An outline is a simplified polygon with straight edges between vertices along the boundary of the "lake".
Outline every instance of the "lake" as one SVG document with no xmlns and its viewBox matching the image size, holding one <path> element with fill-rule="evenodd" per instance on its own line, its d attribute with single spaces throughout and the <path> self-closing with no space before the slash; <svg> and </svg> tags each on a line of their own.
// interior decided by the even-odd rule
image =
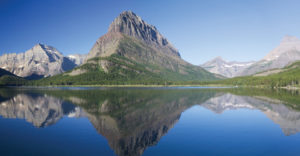
<svg viewBox="0 0 300 156">
<path fill-rule="evenodd" d="M 177 87 L 163 88 L 110 88 L 62 87 L 60 88 L 0 88 L 0 155 L 39 155 L 48 156 L 68 155 L 72 156 L 79 155 L 106 155 L 130 156 L 151 155 L 240 155 L 300 155 L 300 97 L 297 91 L 226 88 Z"/>
</svg>

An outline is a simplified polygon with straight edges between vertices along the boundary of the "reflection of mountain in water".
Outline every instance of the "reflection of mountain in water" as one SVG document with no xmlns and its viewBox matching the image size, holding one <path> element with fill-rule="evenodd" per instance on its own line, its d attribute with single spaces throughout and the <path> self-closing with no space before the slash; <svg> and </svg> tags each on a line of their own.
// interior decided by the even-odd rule
<svg viewBox="0 0 300 156">
<path fill-rule="evenodd" d="M 46 90 L 33 93 L 25 91 L 9 96 L 3 96 L 0 89 L 0 115 L 7 118 L 20 118 L 25 119 L 37 127 L 47 126 L 55 123 L 65 115 L 72 117 L 82 116 L 84 110 L 85 117 L 86 115 L 97 131 L 107 139 L 110 146 L 117 155 L 142 155 L 146 148 L 154 145 L 158 143 L 162 136 L 166 134 L 176 123 L 179 119 L 182 112 L 194 105 L 200 105 L 217 113 L 221 113 L 226 110 L 230 110 L 243 108 L 260 110 L 281 127 L 283 131 L 286 135 L 294 134 L 300 131 L 300 113 L 280 101 L 264 97 L 258 97 L 240 96 L 218 91 L 208 90 L 186 89 L 163 90 L 155 89 L 110 89 L 106 90 Z"/>
<path fill-rule="evenodd" d="M 267 115 L 267 117 L 274 121 L 275 123 L 279 124 L 285 135 L 291 135 L 300 132 L 300 112 L 292 109 L 288 107 L 282 102 L 278 100 L 271 99 L 264 97 L 259 97 L 239 96 L 226 93 L 226 94 L 216 97 L 210 99 L 201 105 L 202 106 L 213 111 L 217 113 L 221 113 L 225 111 L 226 110 L 230 110 L 242 108 L 252 109 L 256 109 L 260 110 Z"/>
<path fill-rule="evenodd" d="M 141 155 L 147 147 L 154 145 L 159 141 L 161 137 L 167 133 L 179 119 L 182 112 L 188 108 L 198 103 L 202 103 L 214 95 L 212 92 L 175 91 L 151 90 L 129 90 L 125 91 L 109 91 L 101 95 L 101 93 L 97 94 L 97 97 L 103 97 L 100 103 L 87 107 L 83 104 L 82 106 L 85 110 L 88 117 L 94 126 L 100 134 L 107 138 L 110 147 L 114 150 L 117 155 Z"/>
<path fill-rule="evenodd" d="M 76 116 L 80 110 L 79 108 L 75 108 L 75 106 L 69 103 L 67 103 L 60 99 L 50 96 L 38 94 L 25 94 L 21 93 L 16 95 L 11 98 L 0 103 L 0 115 L 5 118 L 15 118 L 24 119 L 32 124 L 36 127 L 43 127 L 48 126 L 54 124 L 66 114 L 68 114 L 72 116 Z"/>
</svg>

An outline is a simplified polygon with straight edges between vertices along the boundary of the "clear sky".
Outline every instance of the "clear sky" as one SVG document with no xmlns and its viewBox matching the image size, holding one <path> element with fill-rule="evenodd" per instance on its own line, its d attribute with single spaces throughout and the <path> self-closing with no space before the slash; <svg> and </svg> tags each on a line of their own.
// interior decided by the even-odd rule
<svg viewBox="0 0 300 156">
<path fill-rule="evenodd" d="M 280 43 L 283 36 L 290 35 L 300 37 L 300 0 L 188 0 L 0 0 L 0 54 L 12 52 L 23 52 L 29 49 L 37 43 L 44 43 L 55 47 L 65 55 L 76 53 L 88 53 L 95 42 L 99 37 L 106 33 L 109 25 L 122 11 L 131 10 L 140 16 L 148 23 L 156 26 L 161 33 L 180 51 L 182 57 L 186 60 L 194 64 L 200 64 L 217 56 L 221 56 L 227 60 L 245 61 L 254 60 L 259 60 Z"/>
</svg>

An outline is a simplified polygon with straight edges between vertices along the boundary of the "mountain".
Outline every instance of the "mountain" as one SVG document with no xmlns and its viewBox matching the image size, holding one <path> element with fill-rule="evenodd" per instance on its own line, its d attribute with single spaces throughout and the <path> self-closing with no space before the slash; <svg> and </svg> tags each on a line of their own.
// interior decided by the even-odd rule
<svg viewBox="0 0 300 156">
<path fill-rule="evenodd" d="M 108 33 L 98 39 L 88 54 L 85 63 L 71 71 L 56 77 L 44 80 L 45 83 L 52 83 L 85 84 L 116 84 L 120 83 L 125 84 L 165 83 L 167 81 L 205 80 L 218 79 L 218 75 L 208 72 L 202 68 L 191 64 L 182 59 L 178 51 L 166 38 L 161 35 L 155 27 L 147 23 L 134 13 L 130 11 L 125 11 L 118 16 L 111 24 L 109 27 Z"/>
<path fill-rule="evenodd" d="M 241 72 L 246 69 L 254 63 L 255 63 L 254 61 L 248 62 L 235 62 L 237 61 L 228 62 L 223 59 L 220 57 L 216 57 L 216 58 L 201 65 L 200 66 L 207 70 L 207 71 L 224 76 L 229 78 L 233 77 L 240 76 Z"/>
<path fill-rule="evenodd" d="M 29 79 L 36 79 L 44 77 L 56 75 L 72 69 L 77 65 L 67 58 L 62 55 L 58 50 L 53 47 L 47 45 L 41 44 L 37 44 L 32 48 L 23 53 L 16 54 L 16 53 L 5 54 L 0 57 L 0 67 L 16 75 L 21 77 L 25 77 Z"/>
<path fill-rule="evenodd" d="M 251 75 L 260 72 L 272 69 L 278 68 L 282 68 L 289 64 L 294 62 L 300 60 L 300 41 L 298 38 L 291 36 L 285 36 L 282 40 L 278 47 L 277 47 L 270 52 L 261 60 L 253 64 L 249 67 L 243 71 L 241 75 Z"/>
<path fill-rule="evenodd" d="M 83 64 L 84 60 L 85 60 L 87 55 L 81 54 L 70 54 L 72 55 L 68 55 L 67 58 L 77 65 L 77 66 Z"/>
</svg>

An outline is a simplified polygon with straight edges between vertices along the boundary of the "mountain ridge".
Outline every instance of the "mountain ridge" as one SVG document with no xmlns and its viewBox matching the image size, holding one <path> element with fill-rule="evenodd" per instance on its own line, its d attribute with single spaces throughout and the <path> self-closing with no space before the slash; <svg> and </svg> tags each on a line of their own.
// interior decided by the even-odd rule
<svg viewBox="0 0 300 156">
<path fill-rule="evenodd" d="M 213 73 L 219 74 L 229 78 L 233 77 L 240 76 L 242 70 L 246 69 L 248 67 L 254 63 L 256 62 L 252 61 L 247 62 L 229 61 L 225 61 L 222 57 L 218 56 L 210 61 L 205 62 L 205 63 L 200 65 L 200 66 L 209 71 Z"/>
</svg>

